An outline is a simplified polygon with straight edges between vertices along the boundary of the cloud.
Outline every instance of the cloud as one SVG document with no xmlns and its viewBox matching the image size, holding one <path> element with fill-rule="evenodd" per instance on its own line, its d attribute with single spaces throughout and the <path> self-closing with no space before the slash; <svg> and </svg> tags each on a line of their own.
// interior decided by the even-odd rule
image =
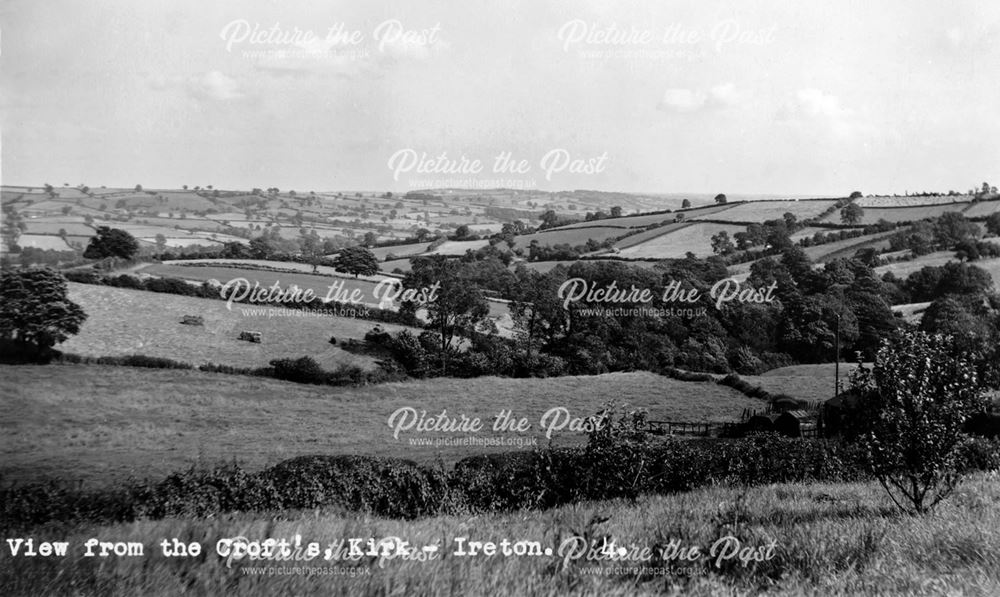
<svg viewBox="0 0 1000 597">
<path fill-rule="evenodd" d="M 335 39 L 315 38 L 307 42 L 295 43 L 289 50 L 276 49 L 263 51 L 261 56 L 255 58 L 255 67 L 271 74 L 294 76 L 335 76 L 349 79 L 375 76 L 397 65 L 419 63 L 437 58 L 451 49 L 451 43 L 436 36 L 416 36 L 398 34 L 376 39 L 365 39 L 363 43 L 347 44 Z"/>
<path fill-rule="evenodd" d="M 199 100 L 218 101 L 229 101 L 243 98 L 245 94 L 241 91 L 239 84 L 235 79 L 217 70 L 213 70 L 186 77 L 178 76 L 165 76 L 158 74 L 147 77 L 147 85 L 156 90 L 180 90 L 192 97 Z"/>
<path fill-rule="evenodd" d="M 662 110 L 680 112 L 693 112 L 705 109 L 713 109 L 729 107 L 738 104 L 744 100 L 745 94 L 736 88 L 732 82 L 714 86 L 707 90 L 680 88 L 673 88 L 666 90 L 658 106 Z"/>
<path fill-rule="evenodd" d="M 850 117 L 854 112 L 841 106 L 839 98 L 833 95 L 824 93 L 820 90 L 812 88 L 798 90 L 796 97 L 798 106 L 806 115 L 815 116 L 836 120 L 844 119 Z"/>
<path fill-rule="evenodd" d="M 793 99 L 779 106 L 776 116 L 776 120 L 803 130 L 810 131 L 814 134 L 831 135 L 838 139 L 873 134 L 877 131 L 852 109 L 842 104 L 839 97 L 815 88 L 804 88 L 796 91 Z"/>
<path fill-rule="evenodd" d="M 695 111 L 703 107 L 706 101 L 706 95 L 702 92 L 695 91 L 688 89 L 675 88 L 666 90 L 660 103 L 660 107 L 669 110 L 683 112 L 688 112 Z"/>
<path fill-rule="evenodd" d="M 731 83 L 727 83 L 710 88 L 708 98 L 709 104 L 720 106 L 732 106 L 742 102 L 744 98 L 744 94 L 736 88 L 735 84 Z"/>
<path fill-rule="evenodd" d="M 240 90 L 236 80 L 217 70 L 213 70 L 189 80 L 189 91 L 194 95 L 218 101 L 224 101 L 242 98 L 244 94 Z"/>
</svg>

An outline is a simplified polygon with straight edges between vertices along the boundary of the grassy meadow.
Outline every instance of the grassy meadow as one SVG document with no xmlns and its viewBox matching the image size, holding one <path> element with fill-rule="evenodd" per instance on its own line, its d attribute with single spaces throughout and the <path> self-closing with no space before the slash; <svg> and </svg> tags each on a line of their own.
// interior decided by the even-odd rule
<svg viewBox="0 0 1000 597">
<path fill-rule="evenodd" d="M 339 365 L 353 365 L 366 368 L 375 367 L 372 357 L 347 352 L 329 342 L 330 336 L 336 336 L 339 342 L 349 338 L 360 339 L 377 324 L 373 321 L 332 315 L 306 316 L 304 312 L 288 309 L 279 311 L 292 316 L 266 316 L 267 311 L 242 311 L 251 307 L 235 304 L 230 311 L 225 301 L 110 287 L 69 283 L 69 298 L 80 305 L 88 316 L 79 333 L 60 345 L 62 351 L 93 357 L 137 354 L 174 359 L 195 365 L 211 363 L 243 367 L 267 366 L 272 359 L 311 356 L 325 368 L 332 369 Z M 259 344 L 237 340 L 242 330 L 261 331 L 264 340 Z M 181 325 L 183 315 L 201 315 L 205 326 Z M 399 325 L 381 324 L 384 330 L 395 331 L 405 329 Z"/>
<path fill-rule="evenodd" d="M 643 497 L 634 503 L 619 501 L 586 502 L 548 510 L 469 516 L 443 516 L 406 521 L 390 520 L 329 509 L 303 512 L 277 512 L 267 517 L 233 514 L 210 519 L 167 519 L 106 526 L 48 526 L 22 534 L 38 541 L 69 541 L 67 557 L 12 557 L 6 546 L 0 552 L 0 586 L 8 596 L 90 595 L 380 595 L 790 595 L 997 595 L 1000 591 L 1000 477 L 993 473 L 967 477 L 953 496 L 931 515 L 914 518 L 897 513 L 877 484 L 784 484 L 752 488 L 710 487 L 676 495 Z M 323 560 L 278 562 L 220 557 L 215 547 L 220 539 L 241 536 L 252 542 L 293 537 L 300 534 L 302 543 L 318 542 L 322 550 L 337 539 L 396 536 L 414 546 L 439 545 L 438 558 L 426 562 L 366 557 L 353 561 Z M 538 541 L 542 556 L 455 556 L 457 536 L 472 541 Z M 604 538 L 629 551 L 621 561 L 570 559 L 559 547 L 576 537 L 599 544 Z M 143 543 L 144 557 L 84 557 L 84 542 L 91 538 Z M 710 546 L 728 536 L 757 551 L 763 561 L 741 565 L 737 555 L 723 560 Z M 190 558 L 165 558 L 160 553 L 159 542 L 174 537 L 202 544 L 202 555 Z M 700 556 L 689 563 L 664 558 L 660 549 L 674 541 L 685 550 L 698 546 Z M 649 561 L 632 557 L 645 547 L 651 548 Z"/>
<path fill-rule="evenodd" d="M 102 483 L 135 476 L 157 478 L 192 465 L 234 461 L 252 468 L 268 466 L 295 456 L 311 454 L 365 454 L 402 457 L 422 461 L 455 461 L 475 453 L 502 451 L 512 447 L 410 446 L 409 437 L 522 437 L 522 445 L 534 438 L 539 447 L 548 443 L 539 420 L 548 409 L 564 406 L 574 418 L 594 415 L 610 398 L 648 409 L 651 419 L 694 421 L 732 421 L 746 408 L 761 408 L 764 403 L 714 383 L 681 382 L 649 373 L 616 373 L 597 376 L 542 379 L 479 378 L 471 379 L 441 378 L 357 387 L 312 386 L 261 378 L 183 370 L 166 370 L 88 365 L 48 365 L 0 367 L 0 411 L 10 414 L 0 419 L 0 475 L 9 481 L 60 477 Z M 485 427 L 479 434 L 405 431 L 395 440 L 387 422 L 393 411 L 408 406 L 435 415 L 446 409 L 450 416 L 480 417 Z M 530 419 L 530 431 L 495 433 L 488 428 L 501 408 Z M 585 435 L 564 429 L 551 434 L 557 446 L 584 441 Z"/>
<path fill-rule="evenodd" d="M 711 254 L 711 237 L 725 230 L 731 237 L 738 232 L 743 231 L 745 227 L 737 225 L 698 222 L 688 226 L 682 227 L 668 233 L 655 236 L 644 242 L 621 249 L 619 253 L 622 257 L 629 258 L 663 259 L 672 258 L 682 258 L 689 252 L 704 256 Z"/>
</svg>

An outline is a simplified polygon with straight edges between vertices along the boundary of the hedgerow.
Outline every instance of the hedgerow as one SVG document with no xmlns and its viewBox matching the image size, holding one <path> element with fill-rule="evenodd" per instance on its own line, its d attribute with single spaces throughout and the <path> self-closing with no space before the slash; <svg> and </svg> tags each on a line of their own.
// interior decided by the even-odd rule
<svg viewBox="0 0 1000 597">
<path fill-rule="evenodd" d="M 0 486 L 0 530 L 21 530 L 52 521 L 108 523 L 174 516 L 208 517 L 227 512 L 258 512 L 331 507 L 381 516 L 406 519 L 448 513 L 469 513 L 548 508 L 584 500 L 633 499 L 646 494 L 669 494 L 712 484 L 744 486 L 815 481 L 839 482 L 869 479 L 856 445 L 831 441 L 794 439 L 766 434 L 741 439 L 655 440 L 638 431 L 641 421 L 626 419 L 614 435 L 574 448 L 550 448 L 467 457 L 448 470 L 441 465 L 426 465 L 395 458 L 350 455 L 297 457 L 256 473 L 232 464 L 175 473 L 157 482 L 130 479 L 120 487 L 89 490 L 74 484 L 51 482 Z M 972 437 L 963 445 L 960 469 L 965 472 L 1000 469 L 1000 441 Z M 635 430 L 631 436 L 620 432 L 626 427 Z"/>
</svg>

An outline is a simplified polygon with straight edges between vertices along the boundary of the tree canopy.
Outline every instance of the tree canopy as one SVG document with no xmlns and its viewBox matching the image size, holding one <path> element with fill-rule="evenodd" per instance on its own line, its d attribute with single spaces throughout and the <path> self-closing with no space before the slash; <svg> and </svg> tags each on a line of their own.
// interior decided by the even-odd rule
<svg viewBox="0 0 1000 597">
<path fill-rule="evenodd" d="M 342 249 L 333 261 L 333 266 L 336 270 L 351 274 L 356 277 L 360 275 L 373 275 L 377 273 L 379 268 L 377 258 L 368 248 L 360 246 L 355 246 Z"/>
<path fill-rule="evenodd" d="M 123 230 L 102 226 L 97 229 L 97 235 L 92 237 L 83 255 L 85 258 L 92 259 L 118 258 L 131 259 L 139 249 L 139 243 L 131 234 Z"/>
<path fill-rule="evenodd" d="M 86 317 L 82 308 L 68 298 L 66 279 L 56 271 L 45 268 L 0 271 L 0 338 L 13 343 L 29 351 L 42 351 L 66 340 L 71 335 L 78 333 Z"/>
</svg>

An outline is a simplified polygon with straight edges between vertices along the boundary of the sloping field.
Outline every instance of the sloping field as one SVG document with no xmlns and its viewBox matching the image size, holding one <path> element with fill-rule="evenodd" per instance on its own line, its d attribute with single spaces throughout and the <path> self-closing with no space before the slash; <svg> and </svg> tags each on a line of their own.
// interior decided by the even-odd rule
<svg viewBox="0 0 1000 597">
<path fill-rule="evenodd" d="M 249 268 L 206 265 L 194 266 L 176 262 L 149 265 L 141 269 L 138 273 L 177 278 L 198 282 L 205 282 L 214 279 L 225 285 L 228 281 L 238 278 L 246 279 L 251 285 L 256 283 L 263 287 L 268 287 L 278 283 L 281 288 L 286 289 L 293 285 L 303 289 L 311 289 L 318 298 L 323 299 L 330 295 L 330 285 L 336 285 L 333 296 L 334 300 L 343 300 L 337 297 L 349 296 L 358 290 L 362 306 L 390 308 L 398 308 L 398 303 L 382 303 L 381 299 L 385 295 L 376 296 L 376 288 L 382 280 L 399 278 L 383 275 L 354 278 L 340 273 L 333 273 L 332 268 L 320 267 L 321 271 L 332 275 L 315 275 L 303 272 L 312 270 L 310 265 L 303 264 L 249 260 L 232 260 L 247 264 Z M 510 334 L 510 323 L 509 310 L 505 302 L 487 299 L 490 318 L 498 322 L 501 334 Z M 282 267 L 282 271 L 273 271 L 261 269 L 252 269 L 254 264 L 275 264 Z M 397 263 L 409 265 L 408 259 L 383 263 L 394 267 Z M 194 262 L 206 263 L 213 260 L 195 260 Z M 375 324 L 370 323 L 365 332 Z"/>
<path fill-rule="evenodd" d="M 711 243 L 711 237 L 724 230 L 731 236 L 737 232 L 744 230 L 743 226 L 711 223 L 697 223 L 689 226 L 681 227 L 672 232 L 654 237 L 642 243 L 621 250 L 619 256 L 627 258 L 664 259 L 675 258 L 683 258 L 689 251 L 699 256 L 703 256 L 712 254 Z"/>
<path fill-rule="evenodd" d="M 682 382 L 644 372 L 543 379 L 478 378 L 472 379 L 436 379 L 356 387 L 330 387 L 303 385 L 261 378 L 187 371 L 94 366 L 53 365 L 49 366 L 0 366 L 0 409 L 9 415 L 0 418 L 0 435 L 9 441 L 0 442 L 0 473 L 6 482 L 57 476 L 65 480 L 84 479 L 93 482 L 124 479 L 129 475 L 160 477 L 196 462 L 211 464 L 235 460 L 255 469 L 303 454 L 373 454 L 429 461 L 440 455 L 450 462 L 475 453 L 516 449 L 511 447 L 410 446 L 410 438 L 485 437 L 535 438 L 540 446 L 548 443 L 539 421 L 547 410 L 564 407 L 574 417 L 594 416 L 611 397 L 648 410 L 651 419 L 705 422 L 736 420 L 745 408 L 759 408 L 763 403 L 719 384 Z M 422 433 L 402 431 L 397 440 L 387 422 L 392 413 L 405 406 L 434 415 L 479 417 L 484 423 L 481 433 Z M 515 418 L 527 417 L 532 428 L 526 434 L 491 432 L 492 421 L 501 409 L 511 410 Z M 583 436 L 564 429 L 552 432 L 555 443 L 563 445 L 583 441 Z"/>
<path fill-rule="evenodd" d="M 244 311 L 239 304 L 228 310 L 226 301 L 99 286 L 70 283 L 70 298 L 81 306 L 88 316 L 80 333 L 60 346 L 64 351 L 93 357 L 137 354 L 174 359 L 196 365 L 211 363 L 243 367 L 266 366 L 272 359 L 311 356 L 329 370 L 343 363 L 371 368 L 374 359 L 346 352 L 329 343 L 330 336 L 361 339 L 377 322 L 326 314 L 306 316 L 302 311 L 281 309 Z M 258 344 L 236 339 L 244 329 L 262 332 L 263 342 Z M 183 315 L 201 315 L 205 326 L 181 325 Z M 403 326 L 381 324 L 384 329 L 401 330 Z"/>
<path fill-rule="evenodd" d="M 426 254 L 431 255 L 462 256 L 469 250 L 477 250 L 486 246 L 489 244 L 488 240 L 476 240 L 474 241 L 446 241 L 435 249 Z"/>
<path fill-rule="evenodd" d="M 881 275 L 890 271 L 900 278 L 904 278 L 925 267 L 931 266 L 940 267 L 950 262 L 957 261 L 953 251 L 941 251 L 925 255 L 911 261 L 898 262 L 876 268 L 876 274 Z M 1000 287 L 1000 257 L 991 259 L 980 259 L 969 264 L 987 271 L 993 279 L 995 287 Z"/>
<path fill-rule="evenodd" d="M 397 259 L 383 262 L 380 266 L 380 271 L 386 273 L 392 273 L 398 270 L 404 273 L 412 271 L 412 264 L 409 258 L 402 259 Z"/>
<path fill-rule="evenodd" d="M 811 238 L 818 233 L 826 234 L 832 232 L 837 232 L 840 230 L 829 229 L 831 228 L 811 227 L 807 226 L 790 235 L 792 242 L 797 242 L 805 238 Z"/>
<path fill-rule="evenodd" d="M 58 234 L 60 230 L 65 230 L 67 235 L 80 236 L 92 236 L 96 234 L 96 230 L 92 227 L 82 222 L 82 218 L 63 220 L 44 218 L 46 219 L 31 219 L 26 221 L 27 228 L 26 233 L 31 234 Z"/>
<path fill-rule="evenodd" d="M 813 402 L 824 401 L 834 397 L 834 387 L 835 367 L 833 363 L 817 365 L 799 365 L 774 369 L 757 376 L 740 376 L 750 383 L 761 387 L 772 394 L 786 394 L 794 398 Z M 857 364 L 841 361 L 839 369 L 842 390 L 849 388 L 849 377 L 851 372 L 857 368 Z"/>
<path fill-rule="evenodd" d="M 655 214 L 630 216 L 618 218 L 612 218 L 586 222 L 579 222 L 556 228 L 552 230 L 560 230 L 600 226 L 624 228 L 640 228 L 664 222 L 673 222 L 678 214 L 683 214 L 685 221 L 699 216 L 704 217 L 719 213 L 730 209 L 736 206 L 735 204 L 724 204 L 722 205 L 714 205 L 684 210 L 678 210 L 671 212 Z"/>
<path fill-rule="evenodd" d="M 228 228 L 216 221 L 209 219 L 194 218 L 190 216 L 182 219 L 178 217 L 173 218 L 163 217 L 144 217 L 140 218 L 142 224 L 164 227 L 172 229 L 197 229 L 222 231 Z M 265 225 L 268 223 L 261 221 L 255 221 L 252 223 Z M 236 223 L 230 222 L 231 226 Z"/>
<path fill-rule="evenodd" d="M 917 221 L 930 218 L 936 218 L 946 212 L 961 212 L 972 204 L 956 202 L 936 205 L 927 205 L 912 207 L 884 208 L 864 208 L 864 213 L 860 224 L 866 225 L 873 224 L 883 219 L 893 223 Z M 821 220 L 825 222 L 840 223 L 841 218 L 839 210 Z"/>
<path fill-rule="evenodd" d="M 600 226 L 595 222 L 595 227 L 581 227 L 570 229 L 557 229 L 532 234 L 515 236 L 516 248 L 527 249 L 533 241 L 537 241 L 539 245 L 548 246 L 567 244 L 574 247 L 580 245 L 586 244 L 589 239 L 599 242 L 626 234 L 627 230 L 618 227 Z"/>
<path fill-rule="evenodd" d="M 894 314 L 898 314 L 902 316 L 904 320 L 911 324 L 915 325 L 919 324 L 925 311 L 931 302 L 922 302 L 920 303 L 913 303 L 897 305 L 891 307 Z"/>
<path fill-rule="evenodd" d="M 361 278 L 355 279 L 340 274 L 336 276 L 315 275 L 286 268 L 279 271 L 208 265 L 187 265 L 172 263 L 162 263 L 145 266 L 139 272 L 158 276 L 179 278 L 199 282 L 204 282 L 215 279 L 224 284 L 236 278 L 244 278 L 252 284 L 256 281 L 261 287 L 272 286 L 277 282 L 282 289 L 295 285 L 303 289 L 312 289 L 315 295 L 321 298 L 326 296 L 331 285 L 339 282 L 348 293 L 358 288 L 361 294 L 363 304 L 377 306 L 379 302 L 374 293 L 377 282 Z M 309 264 L 286 264 L 303 266 L 311 271 Z"/>
<path fill-rule="evenodd" d="M 967 218 L 987 217 L 1000 210 L 1000 200 L 993 200 L 991 201 L 982 201 L 972 205 L 962 213 Z"/>
<path fill-rule="evenodd" d="M 165 243 L 168 248 L 177 248 L 195 246 L 214 246 L 226 241 L 222 240 L 216 240 L 203 237 L 165 237 Z M 146 237 L 137 239 L 148 244 L 155 244 L 157 239 Z"/>
<path fill-rule="evenodd" d="M 17 244 L 22 247 L 29 247 L 41 249 L 64 250 L 69 250 L 70 248 L 63 239 L 58 236 L 52 235 L 26 234 L 22 234 L 18 239 Z"/>
<path fill-rule="evenodd" d="M 564 230 L 597 226 L 613 227 L 620 228 L 640 228 L 666 221 L 672 221 L 676 218 L 676 213 L 670 212 L 659 214 L 631 216 L 590 221 L 579 222 L 556 228 L 552 230 Z"/>
<path fill-rule="evenodd" d="M 840 258 L 849 258 L 859 249 L 867 247 L 874 247 L 878 249 L 889 248 L 889 239 L 896 231 L 888 231 L 869 235 L 803 248 L 806 255 L 815 262 L 825 262 Z"/>
<path fill-rule="evenodd" d="M 649 230 L 628 236 L 615 243 L 615 248 L 622 249 L 638 245 L 664 234 L 670 233 L 693 224 L 689 222 L 680 222 L 678 223 L 671 223 Z"/>
<path fill-rule="evenodd" d="M 761 223 L 768 220 L 783 218 L 784 214 L 789 212 L 795 215 L 798 220 L 802 220 L 818 216 L 827 208 L 833 206 L 836 202 L 832 200 L 804 200 L 800 201 L 758 201 L 738 204 L 727 210 L 717 213 L 685 216 L 685 219 L 709 219 L 722 221 L 745 222 L 754 222 Z"/>
<path fill-rule="evenodd" d="M 380 261 L 385 260 L 388 255 L 394 255 L 397 257 L 406 257 L 416 255 L 425 252 L 431 243 L 418 243 L 385 247 L 380 247 L 371 249 L 372 252 Z"/>
<path fill-rule="evenodd" d="M 966 203 L 971 201 L 970 195 L 956 195 L 954 196 L 884 196 L 862 197 L 853 201 L 864 209 L 873 208 L 887 208 L 910 207 L 930 206 L 949 203 Z"/>
</svg>

